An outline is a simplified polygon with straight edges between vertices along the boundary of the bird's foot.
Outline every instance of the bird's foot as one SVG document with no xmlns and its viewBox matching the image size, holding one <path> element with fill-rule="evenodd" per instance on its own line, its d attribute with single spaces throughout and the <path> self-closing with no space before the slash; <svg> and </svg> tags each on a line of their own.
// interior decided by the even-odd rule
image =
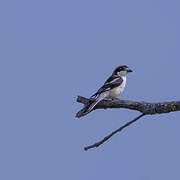
<svg viewBox="0 0 180 180">
<path fill-rule="evenodd" d="M 119 98 L 115 97 L 116 98 L 112 98 L 110 99 L 114 101 L 115 100 L 119 100 Z"/>
<path fill-rule="evenodd" d="M 115 98 L 117 97 L 113 98 L 106 98 L 103 100 L 109 100 L 114 101 L 115 100 L 119 100 L 119 98 Z"/>
</svg>

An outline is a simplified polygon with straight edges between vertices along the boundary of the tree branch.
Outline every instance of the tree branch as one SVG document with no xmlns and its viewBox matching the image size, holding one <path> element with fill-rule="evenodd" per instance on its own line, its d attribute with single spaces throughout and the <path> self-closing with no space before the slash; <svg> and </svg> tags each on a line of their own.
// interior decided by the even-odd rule
<svg viewBox="0 0 180 180">
<path fill-rule="evenodd" d="M 97 142 L 92 145 L 91 145 L 84 147 L 84 150 L 87 151 L 89 149 L 93 148 L 98 147 L 112 137 L 112 136 L 121 131 L 128 126 L 135 122 L 139 119 L 145 115 L 146 114 L 142 114 L 140 115 L 131 121 L 130 121 L 116 130 L 111 133 L 102 139 L 101 141 Z"/>
<path fill-rule="evenodd" d="M 144 114 L 158 114 L 167 113 L 175 111 L 180 111 L 180 101 L 162 102 L 152 103 L 141 101 L 140 102 L 136 101 L 124 100 L 117 99 L 113 100 L 103 100 L 96 105 L 93 110 L 98 109 L 117 108 L 125 108 L 138 111 Z M 87 115 L 87 113 L 84 113 L 85 108 L 88 104 L 90 100 L 84 97 L 78 96 L 77 101 L 78 102 L 84 104 L 84 108 L 77 112 L 76 117 L 80 118 L 81 117 Z"/>
<path fill-rule="evenodd" d="M 98 103 L 94 108 L 92 111 L 96 109 L 118 108 L 126 108 L 131 110 L 135 110 L 141 112 L 141 115 L 140 115 L 131 121 L 122 126 L 118 129 L 114 131 L 105 137 L 100 141 L 92 145 L 84 147 L 84 150 L 88 151 L 86 150 L 93 148 L 98 147 L 109 139 L 115 134 L 121 131 L 130 125 L 135 122 L 142 117 L 146 115 L 159 114 L 167 113 L 176 111 L 180 111 L 180 101 L 162 102 L 152 103 L 141 101 L 140 102 L 136 101 L 124 100 L 117 99 L 113 100 L 103 100 Z M 78 113 L 77 111 L 76 117 L 80 118 L 81 117 L 86 115 L 91 112 L 86 113 L 85 111 L 88 104 L 89 106 L 90 100 L 84 97 L 78 96 L 77 101 L 78 102 L 84 104 L 84 107 Z"/>
</svg>

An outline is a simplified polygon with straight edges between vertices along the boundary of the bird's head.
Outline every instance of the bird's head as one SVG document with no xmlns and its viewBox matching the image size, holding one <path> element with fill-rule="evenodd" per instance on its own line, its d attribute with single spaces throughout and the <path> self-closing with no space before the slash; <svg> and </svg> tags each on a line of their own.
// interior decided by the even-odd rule
<svg viewBox="0 0 180 180">
<path fill-rule="evenodd" d="M 125 65 L 120 65 L 122 66 L 117 66 L 119 67 L 115 68 L 115 70 L 114 70 L 112 75 L 122 76 L 126 76 L 129 72 L 133 72 L 132 71 L 129 67 Z"/>
</svg>

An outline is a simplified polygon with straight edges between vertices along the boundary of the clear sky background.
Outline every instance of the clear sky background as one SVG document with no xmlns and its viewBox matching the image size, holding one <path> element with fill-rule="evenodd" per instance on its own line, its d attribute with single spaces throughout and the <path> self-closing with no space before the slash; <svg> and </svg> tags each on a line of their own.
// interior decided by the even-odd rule
<svg viewBox="0 0 180 180">
<path fill-rule="evenodd" d="M 163 101 L 180 100 L 180 85 L 179 81 L 180 73 L 180 1 L 176 0 L 88 0 L 2 0 L 0 4 L 0 131 L 0 180 L 68 180 L 72 179 L 83 180 L 101 179 L 146 180 L 180 180 L 180 113 L 178 112 L 161 115 L 146 116 L 136 123 L 117 134 L 101 147 L 84 152 L 83 147 L 99 140 L 109 133 L 135 117 L 140 113 L 124 109 L 98 110 L 80 119 L 75 119 L 75 113 L 83 107 L 76 102 L 77 95 L 88 97 L 100 87 L 118 65 L 125 64 L 135 71 L 128 76 L 126 89 L 120 98 L 134 100 L 154 102 Z"/>
</svg>

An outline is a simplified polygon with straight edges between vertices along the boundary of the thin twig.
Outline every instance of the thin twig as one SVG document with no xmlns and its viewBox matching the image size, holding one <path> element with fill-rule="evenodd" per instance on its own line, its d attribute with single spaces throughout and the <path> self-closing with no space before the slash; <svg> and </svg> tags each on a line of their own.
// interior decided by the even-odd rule
<svg viewBox="0 0 180 180">
<path fill-rule="evenodd" d="M 131 121 L 130 121 L 116 130 L 112 132 L 112 133 L 105 137 L 104 138 L 104 139 L 92 145 L 84 147 L 85 152 L 86 151 L 92 148 L 98 147 L 112 137 L 112 136 L 121 131 L 128 126 L 135 122 L 139 119 L 145 115 L 145 114 L 142 113 L 142 114 L 137 117 Z"/>
</svg>

